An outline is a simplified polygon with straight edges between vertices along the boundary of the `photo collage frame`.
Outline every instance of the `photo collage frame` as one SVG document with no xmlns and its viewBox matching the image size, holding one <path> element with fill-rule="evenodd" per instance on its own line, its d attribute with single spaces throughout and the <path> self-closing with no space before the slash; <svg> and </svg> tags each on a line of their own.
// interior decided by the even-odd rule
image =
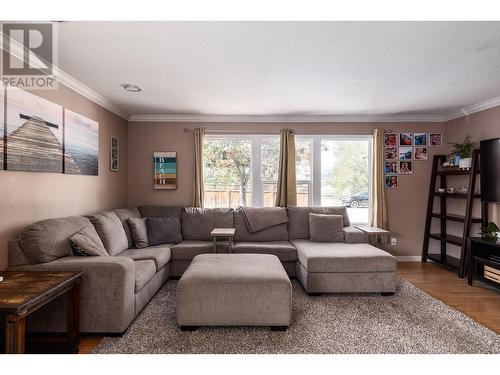
<svg viewBox="0 0 500 375">
<path fill-rule="evenodd" d="M 384 133 L 384 172 L 385 188 L 390 189 L 399 188 L 399 175 L 409 175 L 413 174 L 415 163 L 428 160 L 429 156 L 429 147 L 443 146 L 443 137 L 442 133 L 424 132 L 402 132 L 398 133 L 390 131 Z"/>
</svg>

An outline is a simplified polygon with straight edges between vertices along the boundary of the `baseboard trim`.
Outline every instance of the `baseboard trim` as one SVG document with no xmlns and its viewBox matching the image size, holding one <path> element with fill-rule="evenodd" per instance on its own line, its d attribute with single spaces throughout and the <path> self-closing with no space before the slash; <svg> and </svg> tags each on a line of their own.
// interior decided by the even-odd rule
<svg viewBox="0 0 500 375">
<path fill-rule="evenodd" d="M 396 256 L 397 261 L 400 262 L 417 262 L 421 261 L 421 256 Z"/>
</svg>

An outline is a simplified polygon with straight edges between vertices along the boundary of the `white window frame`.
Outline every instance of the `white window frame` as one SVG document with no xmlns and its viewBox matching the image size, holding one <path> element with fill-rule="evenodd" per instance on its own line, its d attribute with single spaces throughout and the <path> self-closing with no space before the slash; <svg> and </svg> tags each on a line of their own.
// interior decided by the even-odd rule
<svg viewBox="0 0 500 375">
<path fill-rule="evenodd" d="M 205 140 L 222 140 L 227 139 L 247 141 L 251 141 L 251 178 L 252 188 L 251 207 L 263 207 L 264 201 L 263 187 L 261 163 L 262 163 L 261 155 L 262 147 L 262 139 L 276 138 L 279 145 L 279 134 L 225 134 L 221 133 L 205 134 Z"/>
<path fill-rule="evenodd" d="M 372 149 L 373 137 L 369 134 L 328 134 L 301 134 L 296 136 L 296 140 L 308 140 L 312 141 L 311 160 L 311 182 L 297 180 L 297 184 L 301 183 L 310 183 L 309 196 L 309 206 L 321 206 L 321 141 L 353 141 L 368 140 L 368 151 L 369 159 L 368 166 L 369 196 L 368 215 L 371 216 L 372 205 L 371 188 L 372 180 L 371 176 L 372 170 Z"/>
</svg>

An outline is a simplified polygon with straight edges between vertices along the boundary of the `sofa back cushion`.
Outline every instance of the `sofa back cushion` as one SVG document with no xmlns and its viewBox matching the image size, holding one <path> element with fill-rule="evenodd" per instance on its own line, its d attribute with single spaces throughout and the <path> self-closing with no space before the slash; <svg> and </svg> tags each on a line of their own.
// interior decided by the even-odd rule
<svg viewBox="0 0 500 375">
<path fill-rule="evenodd" d="M 142 217 L 144 218 L 149 217 L 177 217 L 180 221 L 183 207 L 175 206 L 168 206 L 148 205 L 143 206 L 139 206 L 138 208 Z"/>
<path fill-rule="evenodd" d="M 344 242 L 343 219 L 342 215 L 330 215 L 310 213 L 309 216 L 309 222 L 310 240 L 314 242 Z"/>
<path fill-rule="evenodd" d="M 133 208 L 125 208 L 117 209 L 113 210 L 116 214 L 120 220 L 125 231 L 127 237 L 128 243 L 128 248 L 134 248 L 134 241 L 132 237 L 131 230 L 128 221 L 129 218 L 142 218 L 138 208 Z"/>
<path fill-rule="evenodd" d="M 282 241 L 288 241 L 287 223 L 280 224 L 272 227 L 255 232 L 250 232 L 247 225 L 246 221 L 241 210 L 242 209 L 236 209 L 234 213 L 234 218 L 235 236 L 234 240 L 237 242 L 255 242 Z M 284 207 L 283 210 L 287 210 Z"/>
<path fill-rule="evenodd" d="M 127 249 L 129 244 L 126 233 L 120 220 L 114 211 L 104 211 L 90 216 L 89 218 L 102 241 L 105 248 L 109 255 L 116 255 Z"/>
<path fill-rule="evenodd" d="M 150 217 L 146 219 L 146 223 L 148 242 L 150 246 L 154 246 L 164 244 L 174 244 L 182 242 L 181 228 L 179 219 L 174 217 L 164 218 L 158 218 Z"/>
<path fill-rule="evenodd" d="M 68 218 L 50 219 L 41 221 L 33 224 L 27 227 L 20 233 L 19 238 L 22 248 L 28 260 L 31 264 L 46 263 L 63 257 L 72 255 L 72 250 L 70 242 L 70 237 L 85 228 L 91 227 L 92 225 L 88 218 L 82 217 L 66 217 Z"/>
<path fill-rule="evenodd" d="M 211 240 L 210 232 L 215 228 L 234 228 L 234 210 L 230 208 L 184 208 L 182 212 L 182 236 L 183 240 L 197 240 L 206 241 Z"/>
<path fill-rule="evenodd" d="M 26 256 L 24 251 L 21 246 L 19 239 L 13 240 L 8 240 L 8 267 L 12 267 L 26 265 L 30 264 L 30 263 Z"/>
<path fill-rule="evenodd" d="M 289 220 L 288 227 L 288 231 L 289 239 L 310 239 L 309 224 L 309 213 L 322 214 L 329 214 L 342 215 L 343 219 L 343 226 L 346 227 L 350 225 L 350 223 L 346 207 L 337 207 L 287 207 Z"/>
</svg>

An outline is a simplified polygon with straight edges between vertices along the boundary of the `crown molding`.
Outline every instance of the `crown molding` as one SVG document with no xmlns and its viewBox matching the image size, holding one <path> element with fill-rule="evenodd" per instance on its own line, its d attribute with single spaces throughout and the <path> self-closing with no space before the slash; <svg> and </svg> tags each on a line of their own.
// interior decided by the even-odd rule
<svg viewBox="0 0 500 375">
<path fill-rule="evenodd" d="M 317 123 L 340 122 L 444 122 L 444 117 L 440 115 L 148 115 L 132 114 L 129 118 L 129 122 L 190 122 L 195 123 L 212 122 L 261 123 L 270 123 L 274 122 L 281 123 Z"/>
<path fill-rule="evenodd" d="M 56 65 L 52 65 L 53 71 L 52 76 L 57 82 L 62 84 L 77 93 L 126 120 L 129 118 L 129 114 L 117 106 L 111 101 L 103 96 L 82 83 L 61 69 Z M 9 53 L 13 56 L 21 60 L 23 60 L 25 52 L 25 47 L 11 38 Z M 0 30 L 0 37 L 3 40 L 8 37 Z M 2 50 L 3 43 L 0 43 L 0 50 Z M 32 53 L 29 50 L 28 53 Z"/>
<path fill-rule="evenodd" d="M 117 106 L 111 101 L 103 96 L 82 83 L 73 77 L 57 67 L 54 67 L 54 74 L 59 83 L 60 83 L 77 93 L 81 95 L 104 108 L 115 114 L 123 119 L 128 120 L 130 115 Z"/>
<path fill-rule="evenodd" d="M 454 111 L 445 116 L 444 122 L 448 122 L 455 119 L 473 114 L 482 111 L 496 107 L 500 105 L 500 95 L 499 97 L 491 98 L 481 102 L 468 106 L 456 111 Z"/>
</svg>

